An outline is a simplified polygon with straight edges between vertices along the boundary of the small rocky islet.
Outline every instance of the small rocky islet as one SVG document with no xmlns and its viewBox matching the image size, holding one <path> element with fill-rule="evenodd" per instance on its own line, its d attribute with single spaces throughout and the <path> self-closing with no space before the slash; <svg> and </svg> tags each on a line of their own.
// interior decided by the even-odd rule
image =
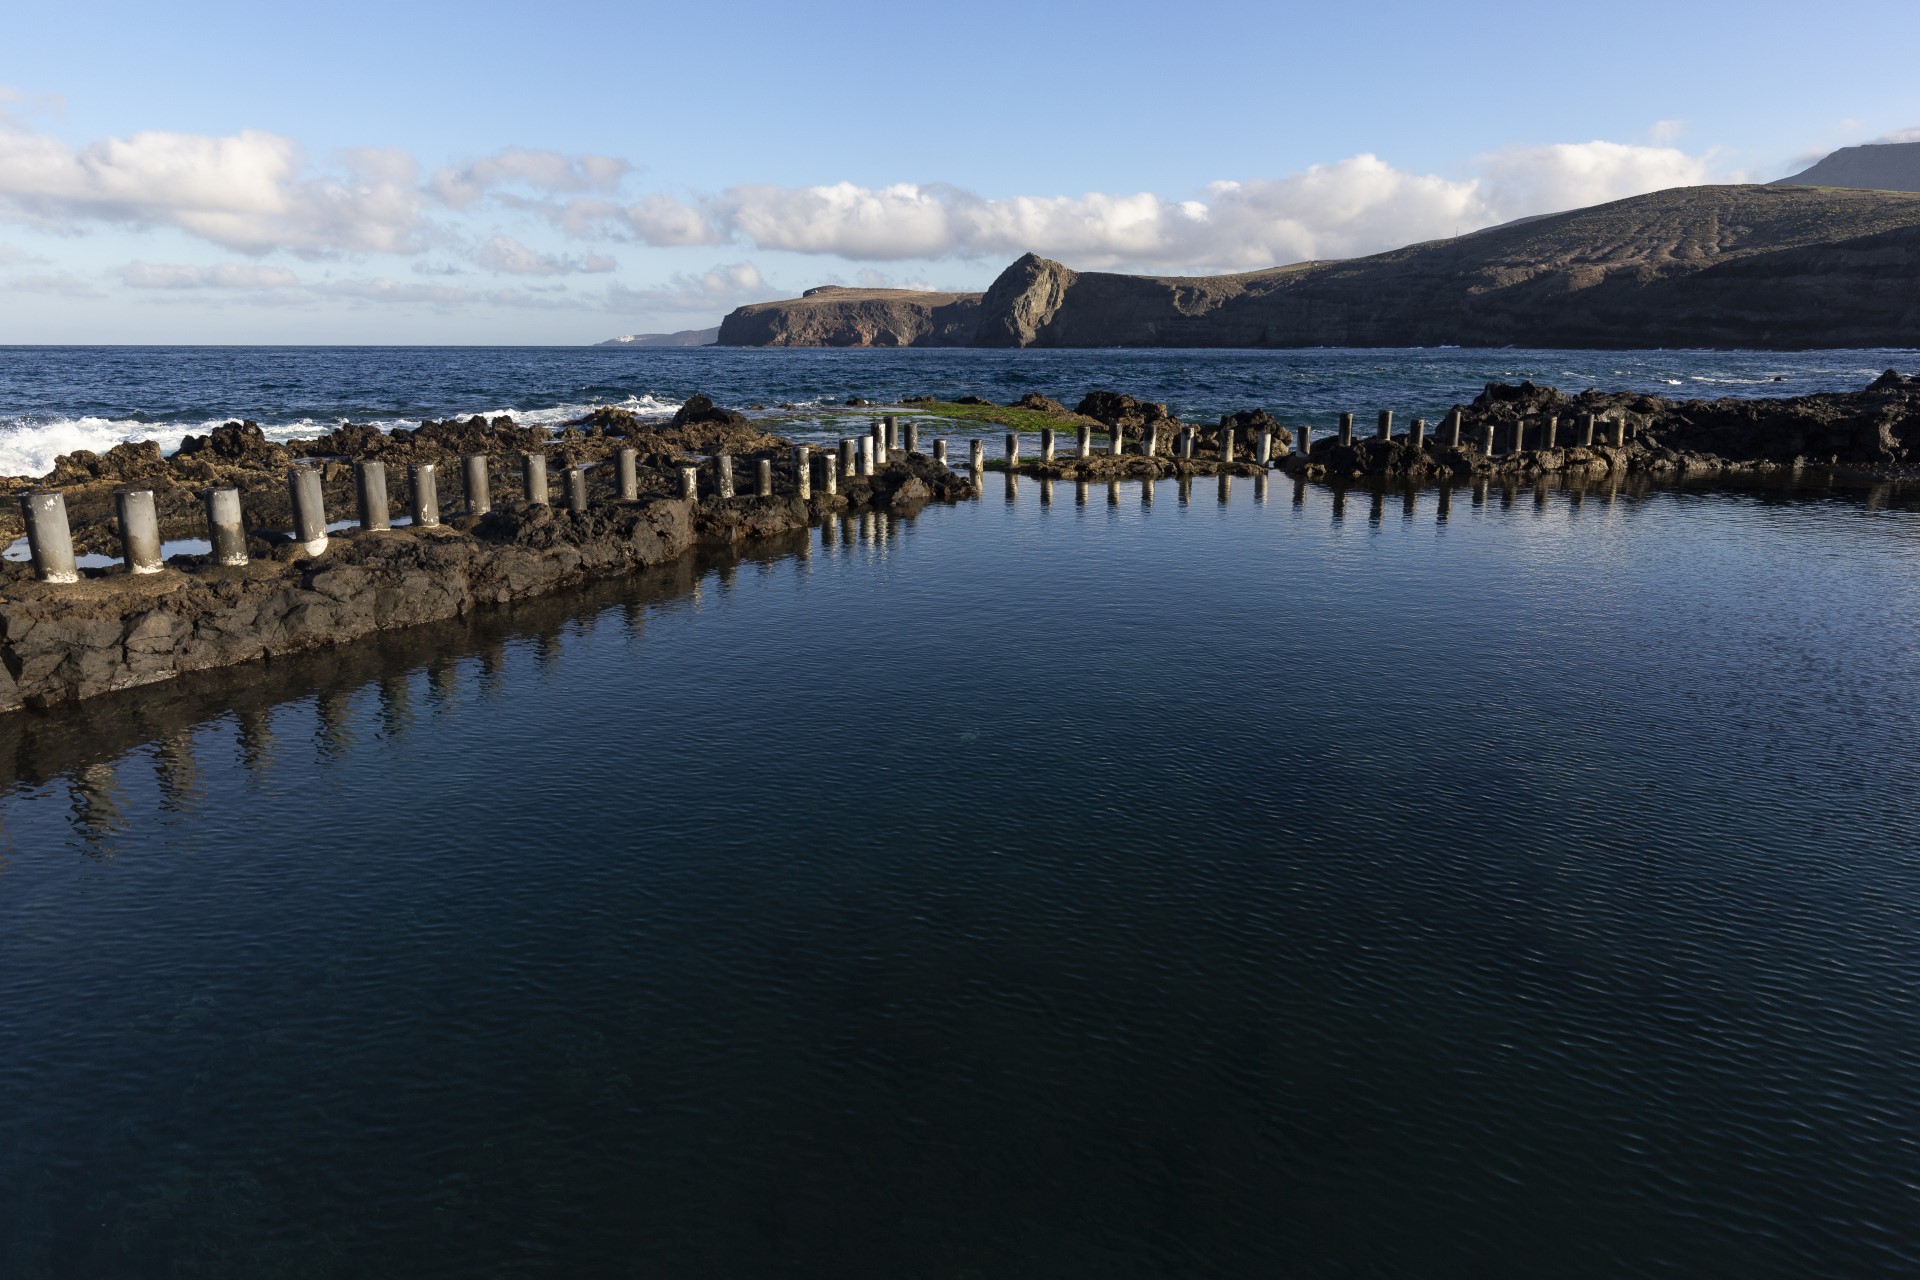
<svg viewBox="0 0 1920 1280">
<path fill-rule="evenodd" d="M 1708 401 L 1494 383 L 1437 422 L 1377 420 L 1288 426 L 1258 407 L 1202 424 L 1183 422 L 1165 405 L 1102 389 L 1074 406 L 1033 393 L 1009 405 L 912 397 L 881 407 L 854 396 L 843 411 L 738 413 L 696 394 L 667 422 L 602 407 L 554 432 L 501 416 L 431 421 L 390 432 L 352 423 L 311 439 L 273 443 L 256 424 L 239 420 L 185 440 L 171 456 L 150 441 L 61 456 L 47 476 L 0 480 L 10 493 L 61 492 L 76 551 L 117 556 L 116 490 L 152 490 L 162 539 L 205 538 L 205 492 L 237 488 L 245 516 L 247 564 L 220 565 L 208 554 L 174 554 L 157 573 L 89 568 L 77 583 L 40 582 L 27 562 L 0 564 L 0 711 L 48 707 L 187 674 L 347 643 L 370 633 L 441 620 L 672 561 L 700 544 L 727 544 L 794 534 L 824 519 L 870 511 L 907 516 L 930 504 L 978 497 L 980 477 L 957 450 L 949 462 L 933 456 L 934 437 L 1009 431 L 1016 448 L 985 447 L 984 466 L 1052 479 L 1113 481 L 1283 471 L 1302 481 L 1352 485 L 1761 477 L 1817 470 L 1843 482 L 1920 478 L 1920 379 L 1889 371 L 1858 392 Z M 441 505 L 465 511 L 438 525 L 342 531 L 317 555 L 293 538 L 289 470 L 312 468 L 335 520 L 354 512 L 357 463 L 383 463 L 390 504 L 405 510 L 412 465 L 435 463 Z M 795 472 L 796 445 L 772 429 L 801 419 L 845 428 L 877 409 L 899 418 L 927 447 L 888 449 L 884 462 L 844 470 L 839 451 L 813 452 L 804 479 Z M 517 477 L 526 455 L 544 456 L 559 478 L 584 467 L 586 502 L 528 502 Z M 461 459 L 485 456 L 496 496 L 490 511 L 466 511 Z M 632 498 L 619 496 L 611 460 L 624 449 L 636 462 Z M 0 534 L 22 535 L 21 503 L 8 503 Z M 723 473 L 738 487 L 723 497 Z"/>
</svg>

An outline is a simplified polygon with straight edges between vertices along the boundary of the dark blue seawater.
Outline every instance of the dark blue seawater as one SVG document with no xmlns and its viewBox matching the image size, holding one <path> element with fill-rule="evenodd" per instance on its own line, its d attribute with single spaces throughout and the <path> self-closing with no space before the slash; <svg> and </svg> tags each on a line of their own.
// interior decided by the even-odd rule
<svg viewBox="0 0 1920 1280">
<path fill-rule="evenodd" d="M 1339 411 L 1387 408 L 1436 419 L 1451 404 L 1470 400 L 1488 380 L 1532 380 L 1574 391 L 1593 386 L 1692 397 L 1789 394 L 1858 389 L 1888 367 L 1920 372 L 1920 352 L 1876 350 L 1787 353 L 1681 351 L 1593 352 L 1502 350 L 1105 351 L 843 350 L 543 348 L 274 348 L 0 347 L 0 474 L 45 474 L 59 453 L 151 437 L 171 448 L 182 436 L 236 417 L 253 418 L 280 439 L 313 434 L 347 419 L 394 426 L 458 414 L 512 412 L 524 420 L 552 424 L 606 403 L 664 417 L 695 391 L 726 404 L 838 404 L 853 395 L 881 402 L 917 394 L 978 395 L 1003 403 L 1033 390 L 1073 404 L 1088 390 L 1106 387 L 1165 403 L 1195 421 L 1264 406 L 1285 421 L 1330 423 Z"/>
<path fill-rule="evenodd" d="M 1920 1268 L 1920 516 L 1877 495 L 1493 492 L 1337 495 L 1284 482 L 1046 489 L 992 475 L 982 502 L 849 527 L 339 651 L 0 726 L 12 782 L 0 807 L 0 1276 L 48 1276 L 1559 1277 L 1895 1277 Z"/>
</svg>

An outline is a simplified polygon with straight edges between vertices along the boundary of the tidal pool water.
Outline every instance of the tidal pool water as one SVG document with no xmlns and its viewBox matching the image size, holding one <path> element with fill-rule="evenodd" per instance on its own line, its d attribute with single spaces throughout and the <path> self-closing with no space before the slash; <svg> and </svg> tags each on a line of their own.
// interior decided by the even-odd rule
<svg viewBox="0 0 1920 1280">
<path fill-rule="evenodd" d="M 1920 514 L 1877 496 L 1535 490 L 1368 495 L 1245 481 L 1090 488 L 989 476 L 983 501 L 843 527 L 343 650 L 0 722 L 0 1276 L 628 1275 L 854 1277 L 1899 1276 L 1920 1265 Z"/>
</svg>

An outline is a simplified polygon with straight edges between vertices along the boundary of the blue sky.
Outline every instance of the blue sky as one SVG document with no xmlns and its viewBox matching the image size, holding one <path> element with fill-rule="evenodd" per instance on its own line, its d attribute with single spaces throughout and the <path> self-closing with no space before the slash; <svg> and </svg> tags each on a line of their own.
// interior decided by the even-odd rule
<svg viewBox="0 0 1920 1280">
<path fill-rule="evenodd" d="M 909 4 L 639 6 L 103 4 L 80 9 L 7 4 L 0 32 L 0 342 L 587 342 L 620 333 L 708 326 L 730 307 L 831 281 L 977 289 L 1025 248 L 1083 267 L 1205 273 L 1376 251 L 1508 219 L 1691 182 L 1773 179 L 1832 149 L 1920 127 L 1920 81 L 1910 73 L 1920 16 L 1914 4 L 1515 5 Z"/>
</svg>

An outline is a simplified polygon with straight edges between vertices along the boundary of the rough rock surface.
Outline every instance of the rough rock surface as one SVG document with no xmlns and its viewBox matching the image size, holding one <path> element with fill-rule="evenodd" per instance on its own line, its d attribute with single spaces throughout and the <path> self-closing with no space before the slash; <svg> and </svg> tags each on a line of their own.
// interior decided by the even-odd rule
<svg viewBox="0 0 1920 1280">
<path fill-rule="evenodd" d="M 962 346 L 971 344 L 977 330 L 981 293 L 941 293 L 891 289 L 854 289 L 825 286 L 810 290 L 799 299 L 743 306 L 725 316 L 716 342 L 722 346 L 796 346 L 863 347 Z"/>
</svg>

